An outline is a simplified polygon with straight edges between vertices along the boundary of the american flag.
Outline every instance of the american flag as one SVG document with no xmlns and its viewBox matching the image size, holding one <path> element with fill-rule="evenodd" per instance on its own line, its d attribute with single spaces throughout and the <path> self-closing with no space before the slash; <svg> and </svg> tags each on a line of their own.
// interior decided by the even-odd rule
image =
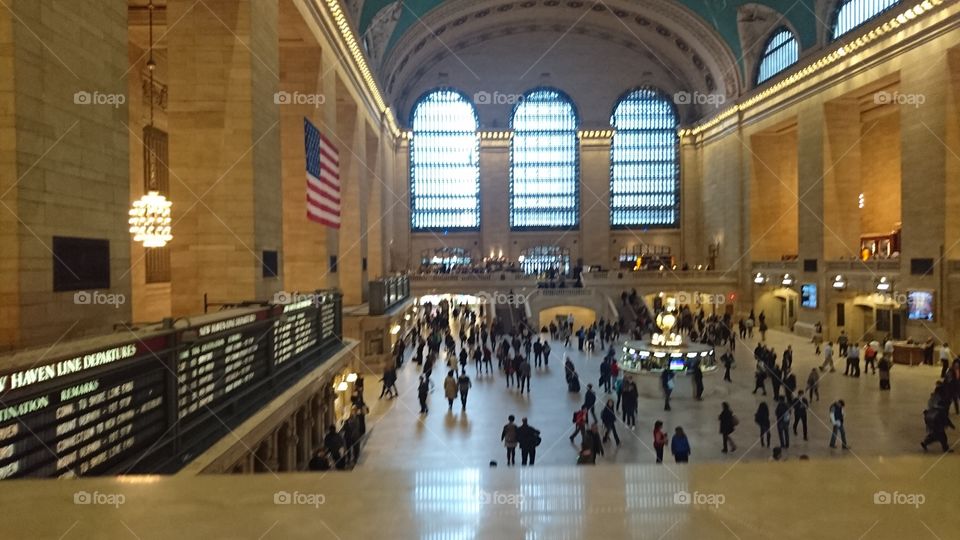
<svg viewBox="0 0 960 540">
<path fill-rule="evenodd" d="M 307 219 L 320 223 L 336 229 L 340 228 L 341 187 L 339 175 L 339 155 L 337 150 L 334 146 L 308 119 L 304 119 L 307 192 Z"/>
</svg>

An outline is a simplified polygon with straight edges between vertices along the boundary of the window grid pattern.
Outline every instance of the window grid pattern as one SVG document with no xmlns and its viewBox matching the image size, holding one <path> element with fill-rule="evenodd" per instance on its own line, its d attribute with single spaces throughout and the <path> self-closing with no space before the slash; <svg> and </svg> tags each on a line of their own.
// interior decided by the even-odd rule
<svg viewBox="0 0 960 540">
<path fill-rule="evenodd" d="M 760 61 L 757 78 L 758 85 L 768 80 L 797 62 L 799 55 L 799 45 L 794 34 L 786 28 L 780 28 L 768 41 Z"/>
<path fill-rule="evenodd" d="M 556 272 L 565 275 L 570 274 L 570 264 L 571 260 L 569 250 L 554 246 L 535 246 L 523 251 L 522 254 L 521 268 L 525 274 L 540 274 L 552 272 Z"/>
<path fill-rule="evenodd" d="M 849 32 L 894 6 L 900 3 L 900 0 L 841 0 L 836 10 L 832 32 L 832 39 L 836 39 Z"/>
<path fill-rule="evenodd" d="M 673 104 L 667 96 L 653 89 L 639 89 L 630 93 L 621 100 L 614 111 L 611 123 L 615 130 L 611 150 L 610 209 L 611 226 L 615 228 L 640 227 L 665 228 L 676 227 L 679 222 L 679 194 L 678 119 Z"/>
<path fill-rule="evenodd" d="M 515 229 L 546 228 L 570 228 L 578 226 L 579 210 L 579 153 L 577 131 L 577 116 L 572 102 L 557 90 L 543 89 L 528 93 L 516 108 L 511 123 L 514 134 L 511 145 L 510 226 Z"/>
<path fill-rule="evenodd" d="M 478 119 L 473 105 L 459 92 L 449 89 L 438 89 L 424 96 L 414 108 L 411 121 L 413 136 L 410 144 L 411 180 L 411 227 L 413 231 L 446 230 L 476 230 L 480 224 Z"/>
</svg>

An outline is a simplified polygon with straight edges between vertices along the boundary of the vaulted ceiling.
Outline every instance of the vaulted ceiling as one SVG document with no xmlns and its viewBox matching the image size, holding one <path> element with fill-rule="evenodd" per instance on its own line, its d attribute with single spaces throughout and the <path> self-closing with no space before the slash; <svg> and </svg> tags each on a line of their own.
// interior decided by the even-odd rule
<svg viewBox="0 0 960 540">
<path fill-rule="evenodd" d="M 451 85 L 473 95 L 501 92 L 515 96 L 537 86 L 555 86 L 570 94 L 580 107 L 585 123 L 602 126 L 609 121 L 610 110 L 619 95 L 633 86 L 653 86 L 669 94 L 688 92 L 711 96 L 711 102 L 678 104 L 682 122 L 695 121 L 752 87 L 752 71 L 767 36 L 777 27 L 786 26 L 798 35 L 802 49 L 812 49 L 822 39 L 826 6 L 838 0 L 560 0 L 345 0 L 385 93 L 403 125 L 418 96 L 433 87 Z M 479 112 L 484 127 L 503 127 L 514 98 L 508 96 L 505 103 L 491 102 Z"/>
</svg>

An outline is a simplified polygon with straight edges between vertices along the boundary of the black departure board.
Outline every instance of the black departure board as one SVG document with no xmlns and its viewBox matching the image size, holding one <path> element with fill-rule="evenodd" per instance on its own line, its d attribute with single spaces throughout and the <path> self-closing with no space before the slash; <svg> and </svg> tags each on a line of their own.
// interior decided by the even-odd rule
<svg viewBox="0 0 960 540">
<path fill-rule="evenodd" d="M 162 405 L 166 367 L 158 360 L 148 342 L 136 342 L 90 353 L 50 364 L 0 376 L 5 393 L 0 399 L 0 479 L 32 476 L 51 477 L 69 477 L 93 474 L 149 445 L 161 436 L 166 427 L 166 420 Z M 152 344 L 162 350 L 165 340 L 154 340 Z"/>
<path fill-rule="evenodd" d="M 217 404 L 256 379 L 266 377 L 269 359 L 268 340 L 271 326 L 265 321 L 267 312 L 263 311 L 201 326 L 198 330 L 199 339 L 193 343 L 187 343 L 178 355 L 178 402 L 179 420 L 183 421 Z"/>
<path fill-rule="evenodd" d="M 223 435 L 226 428 L 240 422 L 303 374 L 323 363 L 340 344 L 341 299 L 338 293 L 318 292 L 312 302 L 286 305 L 261 304 L 256 308 L 207 317 L 200 324 L 157 330 L 139 338 L 79 354 L 47 359 L 27 368 L 0 371 L 0 479 L 26 477 L 68 477 L 124 473 L 173 472 Z"/>
</svg>

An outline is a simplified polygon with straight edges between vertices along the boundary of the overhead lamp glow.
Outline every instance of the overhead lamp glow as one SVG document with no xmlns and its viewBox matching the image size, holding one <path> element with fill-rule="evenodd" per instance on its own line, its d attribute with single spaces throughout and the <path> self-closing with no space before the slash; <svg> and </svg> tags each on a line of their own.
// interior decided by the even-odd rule
<svg viewBox="0 0 960 540">
<path fill-rule="evenodd" d="M 134 241 L 143 243 L 145 248 L 156 248 L 163 247 L 173 238 L 171 232 L 171 209 L 172 203 L 156 191 L 151 191 L 133 203 L 129 213 L 129 231 L 133 236 Z"/>
<path fill-rule="evenodd" d="M 347 391 L 349 387 L 348 388 L 348 383 L 345 381 L 341 381 L 336 387 L 336 391 L 342 393 Z"/>
<path fill-rule="evenodd" d="M 791 274 L 784 274 L 781 280 L 781 285 L 785 287 L 788 287 L 793 285 L 795 281 Z"/>
<path fill-rule="evenodd" d="M 837 274 L 835 277 L 832 285 L 834 289 L 841 290 L 845 289 L 847 285 L 846 279 L 841 275 Z"/>
<path fill-rule="evenodd" d="M 879 292 L 888 292 L 892 289 L 892 284 L 889 279 L 885 275 L 879 279 L 875 289 Z"/>
<path fill-rule="evenodd" d="M 354 372 L 348 374 L 346 378 L 346 382 L 351 383 L 355 383 L 358 378 L 358 374 Z"/>
<path fill-rule="evenodd" d="M 756 273 L 754 277 L 753 282 L 757 285 L 762 285 L 766 283 L 767 279 L 765 275 L 761 273 Z"/>
</svg>

